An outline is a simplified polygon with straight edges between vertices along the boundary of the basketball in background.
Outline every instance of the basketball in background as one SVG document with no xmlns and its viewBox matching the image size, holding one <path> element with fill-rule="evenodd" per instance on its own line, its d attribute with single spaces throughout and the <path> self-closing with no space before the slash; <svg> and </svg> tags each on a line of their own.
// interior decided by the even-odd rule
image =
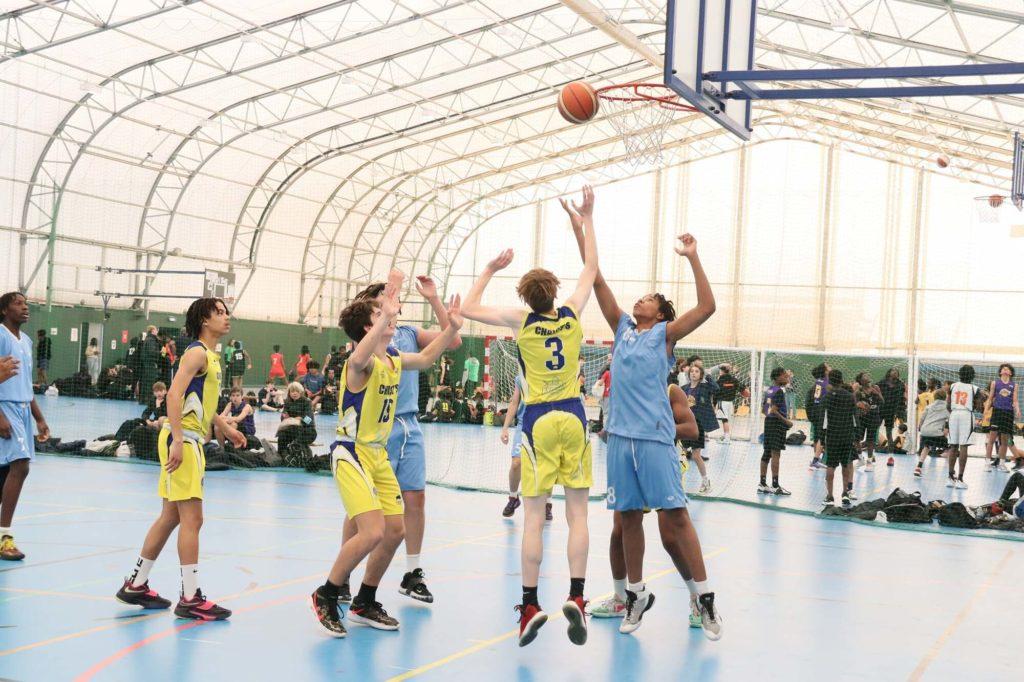
<svg viewBox="0 0 1024 682">
<path fill-rule="evenodd" d="M 942 154 L 936 157 L 936 163 L 939 168 L 947 168 L 950 164 L 950 160 L 948 156 Z"/>
<path fill-rule="evenodd" d="M 597 114 L 599 107 L 599 99 L 594 89 L 588 84 L 584 82 L 574 82 L 563 87 L 558 96 L 557 108 L 562 117 L 571 123 L 578 124 L 589 121 Z"/>
</svg>

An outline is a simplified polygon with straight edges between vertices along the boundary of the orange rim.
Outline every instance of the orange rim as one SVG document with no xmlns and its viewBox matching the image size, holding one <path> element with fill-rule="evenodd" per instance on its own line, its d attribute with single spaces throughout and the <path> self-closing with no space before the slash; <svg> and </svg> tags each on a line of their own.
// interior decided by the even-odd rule
<svg viewBox="0 0 1024 682">
<path fill-rule="evenodd" d="M 666 85 L 659 83 L 654 83 L 632 82 L 634 83 L 617 84 L 603 87 L 596 90 L 597 95 L 604 100 L 623 102 L 651 102 L 656 103 L 663 108 L 679 111 L 694 112 L 697 108 L 679 102 L 679 95 Z"/>
</svg>

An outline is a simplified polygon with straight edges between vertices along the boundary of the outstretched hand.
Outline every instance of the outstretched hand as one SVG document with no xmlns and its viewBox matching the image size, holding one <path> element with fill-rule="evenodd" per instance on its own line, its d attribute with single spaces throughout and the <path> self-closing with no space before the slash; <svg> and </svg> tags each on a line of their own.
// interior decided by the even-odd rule
<svg viewBox="0 0 1024 682">
<path fill-rule="evenodd" d="M 495 258 L 490 261 L 487 266 L 488 270 L 493 273 L 501 270 L 507 267 L 512 261 L 514 257 L 514 250 L 510 248 L 504 250 Z"/>
<path fill-rule="evenodd" d="M 582 230 L 582 219 L 578 213 L 572 208 L 567 200 L 563 198 L 559 198 L 559 201 L 562 207 L 569 216 L 570 217 L 571 225 L 574 230 Z"/>
<path fill-rule="evenodd" d="M 450 299 L 447 307 L 447 311 L 449 326 L 457 331 L 464 325 L 464 319 L 461 312 L 461 296 L 457 294 Z"/>
<path fill-rule="evenodd" d="M 591 218 L 593 214 L 594 202 L 594 192 L 592 186 L 588 184 L 583 186 L 582 193 L 583 200 L 580 205 L 574 200 L 572 203 L 572 207 L 581 218 Z"/>
<path fill-rule="evenodd" d="M 402 284 L 404 280 L 404 273 L 396 269 L 392 269 L 389 274 L 387 282 L 384 289 L 381 307 L 382 312 L 386 317 L 391 318 L 397 317 L 400 311 L 401 304 L 399 297 Z"/>
<path fill-rule="evenodd" d="M 681 235 L 677 238 L 679 242 L 674 248 L 675 251 L 678 255 L 689 258 L 696 255 L 697 251 L 697 241 L 689 232 Z"/>
<path fill-rule="evenodd" d="M 416 290 L 420 295 L 429 300 L 437 297 L 437 290 L 435 281 L 429 276 L 421 275 L 416 276 Z"/>
</svg>

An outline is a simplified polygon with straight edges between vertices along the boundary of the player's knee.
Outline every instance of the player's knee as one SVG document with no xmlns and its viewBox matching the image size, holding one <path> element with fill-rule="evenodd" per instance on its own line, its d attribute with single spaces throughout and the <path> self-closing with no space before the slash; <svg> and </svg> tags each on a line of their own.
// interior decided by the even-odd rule
<svg viewBox="0 0 1024 682">
<path fill-rule="evenodd" d="M 766 453 L 762 454 L 761 460 L 763 463 L 767 463 L 771 461 L 772 456 L 771 453 Z"/>
<path fill-rule="evenodd" d="M 10 463 L 9 473 L 7 477 L 17 480 L 23 480 L 28 475 L 30 467 L 30 461 L 27 459 L 18 459 Z"/>
<path fill-rule="evenodd" d="M 512 471 L 517 472 L 521 471 L 521 461 L 519 457 L 517 457 L 512 459 L 510 467 Z"/>
</svg>

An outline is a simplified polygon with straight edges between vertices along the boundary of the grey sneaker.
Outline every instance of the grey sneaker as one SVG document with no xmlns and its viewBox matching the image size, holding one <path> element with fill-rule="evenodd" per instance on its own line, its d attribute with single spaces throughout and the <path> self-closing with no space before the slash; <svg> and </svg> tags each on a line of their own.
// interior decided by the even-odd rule
<svg viewBox="0 0 1024 682">
<path fill-rule="evenodd" d="M 709 592 L 699 596 L 698 600 L 700 609 L 701 621 L 705 635 L 709 640 L 716 641 L 721 638 L 722 632 L 722 620 L 714 602 L 714 592 Z"/>
<path fill-rule="evenodd" d="M 653 593 L 645 587 L 644 591 L 637 593 L 627 590 L 626 613 L 619 629 L 620 633 L 628 634 L 633 632 L 640 627 L 642 617 L 644 613 L 652 607 L 655 601 L 655 597 Z"/>
</svg>

